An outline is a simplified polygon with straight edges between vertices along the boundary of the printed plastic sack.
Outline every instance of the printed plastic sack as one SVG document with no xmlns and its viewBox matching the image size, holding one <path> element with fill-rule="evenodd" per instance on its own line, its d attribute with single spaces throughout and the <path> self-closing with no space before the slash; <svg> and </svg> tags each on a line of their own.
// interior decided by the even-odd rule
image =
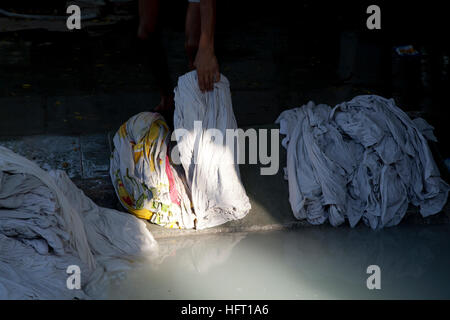
<svg viewBox="0 0 450 320">
<path fill-rule="evenodd" d="M 175 168 L 170 163 L 168 148 L 169 130 L 162 116 L 157 113 L 143 112 L 132 117 L 120 127 L 113 140 L 114 146 L 110 168 L 110 174 L 115 190 L 122 205 L 130 212 L 140 218 L 146 219 L 156 224 L 171 228 L 193 228 L 195 217 L 191 209 L 190 199 L 182 179 Z"/>
</svg>

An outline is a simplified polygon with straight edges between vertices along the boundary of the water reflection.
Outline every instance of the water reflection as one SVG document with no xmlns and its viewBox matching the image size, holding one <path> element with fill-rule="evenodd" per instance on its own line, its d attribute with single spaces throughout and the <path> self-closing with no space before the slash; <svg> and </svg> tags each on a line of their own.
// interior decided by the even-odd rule
<svg viewBox="0 0 450 320">
<path fill-rule="evenodd" d="M 323 226 L 290 231 L 243 234 L 222 234 L 193 237 L 183 237 L 159 240 L 159 255 L 144 263 L 138 263 L 109 284 L 102 297 L 118 299 L 332 299 L 346 298 L 361 299 L 396 298 L 414 299 L 419 298 L 450 298 L 450 276 L 447 271 L 450 266 L 450 226 L 402 226 L 376 231 L 364 227 L 353 229 L 344 227 L 334 228 Z M 368 290 L 366 286 L 367 267 L 374 264 L 381 267 L 381 290 Z"/>
<path fill-rule="evenodd" d="M 286 262 L 289 266 L 298 270 L 298 276 L 322 293 L 326 292 L 330 298 L 356 298 L 360 299 L 383 298 L 402 298 L 406 299 L 440 297 L 450 297 L 450 279 L 445 270 L 450 266 L 448 241 L 450 236 L 450 228 L 446 226 L 400 226 L 377 231 L 373 231 L 363 227 L 355 229 L 345 228 L 330 229 L 311 228 L 302 232 L 288 233 L 283 236 Z M 366 281 L 369 276 L 366 272 L 369 265 L 378 265 L 381 270 L 381 290 L 367 290 Z"/>
</svg>

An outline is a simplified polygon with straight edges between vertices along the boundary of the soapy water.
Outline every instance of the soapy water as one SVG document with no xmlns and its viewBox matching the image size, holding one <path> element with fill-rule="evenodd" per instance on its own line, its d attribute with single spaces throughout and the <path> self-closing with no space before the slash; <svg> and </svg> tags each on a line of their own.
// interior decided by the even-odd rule
<svg viewBox="0 0 450 320">
<path fill-rule="evenodd" d="M 120 275 L 120 280 L 111 281 L 98 298 L 119 299 L 411 299 L 450 299 L 450 226 L 402 225 L 397 227 L 374 231 L 363 226 L 352 229 L 345 227 L 334 228 L 327 226 L 311 227 L 289 231 L 278 231 L 246 234 L 240 233 L 182 237 L 159 240 L 160 252 L 158 258 L 138 268 L 132 268 Z M 369 265 L 379 265 L 381 289 L 368 289 L 367 280 L 371 275 L 366 272 Z"/>
</svg>

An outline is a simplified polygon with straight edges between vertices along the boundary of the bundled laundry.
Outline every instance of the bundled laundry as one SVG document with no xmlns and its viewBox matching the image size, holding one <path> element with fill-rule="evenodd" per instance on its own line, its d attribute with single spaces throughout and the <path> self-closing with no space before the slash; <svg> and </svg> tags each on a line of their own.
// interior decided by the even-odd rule
<svg viewBox="0 0 450 320">
<path fill-rule="evenodd" d="M 250 211 L 251 206 L 240 178 L 240 173 L 235 151 L 230 149 L 225 140 L 219 141 L 214 134 L 218 132 L 220 136 L 225 137 L 227 129 L 237 129 L 237 125 L 233 111 L 229 83 L 226 77 L 222 75 L 219 82 L 215 83 L 213 91 L 202 93 L 198 86 L 197 72 L 193 71 L 179 78 L 177 87 L 175 91 L 175 102 L 176 106 L 174 118 L 175 130 L 183 130 L 182 134 L 176 136 L 180 159 L 186 174 L 187 181 L 192 193 L 192 200 L 197 220 L 197 225 L 199 229 L 216 226 L 231 220 L 241 219 Z M 202 128 L 195 127 L 195 121 L 201 121 Z M 236 141 L 235 147 L 239 148 Z"/>
<path fill-rule="evenodd" d="M 41 169 L 34 163 L 16 154 L 4 147 L 0 147 L 0 299 L 80 299 L 93 297 L 107 278 L 105 274 L 110 271 L 114 272 L 127 267 L 129 260 L 144 259 L 158 255 L 158 245 L 142 221 L 129 214 L 110 209 L 98 207 L 77 188 L 63 171 L 55 171 L 47 172 Z M 70 289 L 67 285 L 68 274 L 67 270 L 71 265 L 80 268 L 81 288 Z"/>
<path fill-rule="evenodd" d="M 304 219 L 313 224 L 321 224 L 328 221 L 334 226 L 340 225 L 347 220 L 352 227 L 362 220 L 366 224 L 375 229 L 397 225 L 403 218 L 410 204 L 420 207 L 420 213 L 424 217 L 440 212 L 446 203 L 450 186 L 442 180 L 427 143 L 427 139 L 435 140 L 431 126 L 420 118 L 411 120 L 408 115 L 396 106 L 393 100 L 374 95 L 363 95 L 332 107 L 323 104 L 315 105 L 312 101 L 302 107 L 283 111 L 276 121 L 280 126 L 280 133 L 286 135 L 282 142 L 287 151 L 287 167 L 285 171 L 289 187 L 289 199 L 294 216 L 298 219 Z"/>
<path fill-rule="evenodd" d="M 132 117 L 120 127 L 113 140 L 114 148 L 110 164 L 110 175 L 117 195 L 122 205 L 130 212 L 138 217 L 169 228 L 193 228 L 195 216 L 192 210 L 189 190 L 186 186 L 183 169 L 171 164 L 170 159 L 169 145 L 170 137 L 169 130 L 162 116 L 157 113 L 143 112 Z"/>
<path fill-rule="evenodd" d="M 225 141 L 217 142 L 211 134 L 211 130 L 218 130 L 224 137 L 227 129 L 237 129 L 237 124 L 233 112 L 228 80 L 222 74 L 220 81 L 214 84 L 214 90 L 209 92 L 200 92 L 196 71 L 192 71 L 179 78 L 175 94 L 174 134 L 173 138 L 163 118 L 157 113 L 145 112 L 137 114 L 124 123 L 114 137 L 114 149 L 111 160 L 110 173 L 116 192 L 123 206 L 132 213 L 139 217 L 169 228 L 203 229 L 216 226 L 231 220 L 243 218 L 250 210 L 250 203 L 240 179 L 239 167 L 233 156 L 234 154 Z M 178 153 L 172 148 L 170 142 L 175 140 Z M 172 154 L 177 155 L 178 159 L 173 159 Z"/>
<path fill-rule="evenodd" d="M 0 299 L 82 299 L 102 296 L 104 287 L 124 270 L 138 267 L 140 262 L 158 262 L 165 256 L 148 230 L 144 221 L 126 213 L 97 206 L 78 189 L 63 171 L 44 171 L 36 164 L 4 147 L 0 147 Z M 114 138 L 114 151 L 111 158 L 111 177 L 116 191 L 123 206 L 136 216 L 167 227 L 186 228 L 206 228 L 245 216 L 251 208 L 240 179 L 238 165 L 232 160 L 227 146 L 211 139 L 208 132 L 209 127 L 221 130 L 236 128 L 236 122 L 233 114 L 228 81 L 224 76 L 211 93 L 201 93 L 197 86 L 196 73 L 190 73 L 180 78 L 176 94 L 176 128 L 184 128 L 185 134 L 177 135 L 182 161 L 177 165 L 171 160 L 170 132 L 163 118 L 157 113 L 144 112 L 134 116 L 122 126 Z M 79 268 L 80 286 L 73 288 L 68 285 L 69 272 Z M 203 123 L 200 130 L 192 130 L 195 119 Z M 195 155 L 200 161 L 194 163 L 190 157 Z"/>
</svg>

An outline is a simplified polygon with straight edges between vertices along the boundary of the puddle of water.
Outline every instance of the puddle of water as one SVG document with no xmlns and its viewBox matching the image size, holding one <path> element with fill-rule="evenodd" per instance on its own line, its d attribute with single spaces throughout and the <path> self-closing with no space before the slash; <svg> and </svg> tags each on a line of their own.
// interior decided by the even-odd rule
<svg viewBox="0 0 450 320">
<path fill-rule="evenodd" d="M 136 269 L 132 269 L 121 275 L 121 280 L 110 283 L 102 298 L 119 299 L 342 299 L 389 299 L 450 298 L 450 226 L 402 226 L 374 232 L 364 227 L 354 229 L 325 227 L 309 228 L 294 231 L 242 234 L 227 234 L 160 240 L 160 254 L 158 260 Z M 366 272 L 369 265 L 379 265 L 381 272 L 381 290 L 367 290 L 366 281 L 369 276 Z"/>
</svg>

